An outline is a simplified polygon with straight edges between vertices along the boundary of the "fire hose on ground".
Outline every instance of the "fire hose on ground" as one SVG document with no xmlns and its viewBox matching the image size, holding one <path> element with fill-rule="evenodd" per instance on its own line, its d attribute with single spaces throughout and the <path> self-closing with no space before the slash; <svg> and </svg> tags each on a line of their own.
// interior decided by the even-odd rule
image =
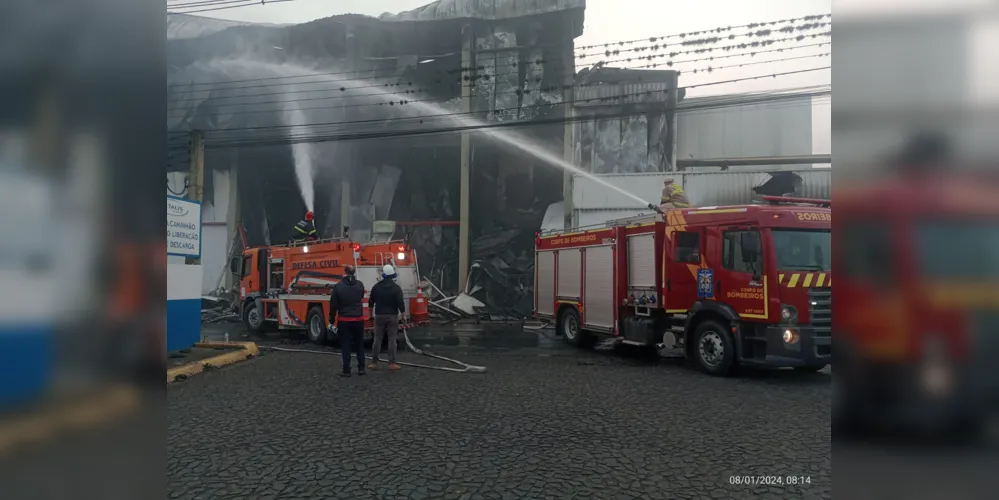
<svg viewBox="0 0 999 500">
<path fill-rule="evenodd" d="M 408 349 L 416 354 L 425 356 L 437 359 L 461 366 L 463 368 L 457 368 L 427 365 L 414 363 L 402 362 L 397 362 L 399 365 L 412 367 L 438 370 L 457 373 L 484 373 L 487 371 L 486 367 L 471 365 L 452 359 L 432 353 L 421 350 L 414 346 L 410 340 L 406 330 L 402 330 L 402 336 Z M 281 352 L 338 355 L 342 352 L 333 350 L 327 351 L 288 348 L 268 346 L 258 346 L 259 349 Z M 372 360 L 372 356 L 365 356 L 367 360 Z"/>
</svg>

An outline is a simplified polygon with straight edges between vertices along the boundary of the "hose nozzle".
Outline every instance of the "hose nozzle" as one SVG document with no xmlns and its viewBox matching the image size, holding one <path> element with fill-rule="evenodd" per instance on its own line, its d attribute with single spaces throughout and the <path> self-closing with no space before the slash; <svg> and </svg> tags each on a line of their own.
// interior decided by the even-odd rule
<svg viewBox="0 0 999 500">
<path fill-rule="evenodd" d="M 665 215 L 661 208 L 659 206 L 652 203 L 648 203 L 648 208 L 661 215 Z"/>
</svg>

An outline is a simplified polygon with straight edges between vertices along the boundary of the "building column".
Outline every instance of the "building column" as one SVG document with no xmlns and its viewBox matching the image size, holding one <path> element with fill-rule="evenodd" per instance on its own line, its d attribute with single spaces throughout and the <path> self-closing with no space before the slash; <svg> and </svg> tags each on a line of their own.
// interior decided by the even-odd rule
<svg viewBox="0 0 999 500">
<path fill-rule="evenodd" d="M 201 131 L 195 130 L 190 133 L 190 168 L 188 194 L 188 199 L 200 203 L 203 201 L 204 189 L 204 136 Z M 186 260 L 187 264 L 200 265 L 202 259 L 196 259 L 188 257 Z M 204 224 L 202 219 L 199 223 Z"/>
<path fill-rule="evenodd" d="M 230 154 L 229 183 L 228 205 L 226 215 L 226 228 L 227 242 L 232 245 L 234 241 L 240 240 L 239 232 L 238 228 L 241 221 L 240 212 L 238 181 L 238 149 L 233 148 Z M 238 278 L 229 271 L 227 266 L 225 273 L 226 278 L 225 285 L 227 289 L 234 287 L 238 282 Z M 235 246 L 237 256 L 242 248 L 242 243 L 237 243 Z M 227 259 L 232 258 L 234 255 L 228 255 Z"/>
<path fill-rule="evenodd" d="M 333 234 L 342 233 L 343 227 L 350 227 L 350 179 L 356 167 L 352 162 L 353 158 L 353 147 L 345 142 L 345 147 L 340 149 L 350 149 L 349 153 L 340 152 L 341 160 L 345 160 L 345 168 L 341 168 L 342 175 L 341 182 L 340 225 L 339 231 L 334 231 Z M 345 24 L 345 46 L 347 66 L 352 78 L 357 78 L 358 64 L 359 55 L 357 50 L 356 35 L 352 24 Z M 341 104 L 345 110 L 347 106 L 346 99 L 342 99 Z M 348 121 L 345 114 L 343 120 Z"/>
<path fill-rule="evenodd" d="M 469 271 L 470 230 L 469 223 L 471 143 L 471 138 L 468 130 L 461 133 L 460 182 L 459 229 L 458 289 L 463 290 Z M 462 29 L 462 77 L 460 81 L 461 87 L 461 112 L 467 116 L 472 110 L 472 102 L 471 85 L 473 81 L 473 56 L 472 52 L 473 42 L 473 31 L 471 23 L 466 23 Z"/>
<path fill-rule="evenodd" d="M 667 95 L 666 120 L 667 118 L 669 126 L 668 135 L 669 133 L 668 152 L 669 164 L 667 168 L 671 171 L 678 171 L 677 162 L 677 130 L 678 122 L 677 117 L 678 95 L 679 91 L 678 82 L 678 73 L 672 70 L 669 80 L 669 88 Z"/>
<path fill-rule="evenodd" d="M 574 53 L 574 26 L 572 17 L 567 15 L 562 27 L 566 38 L 563 42 L 562 64 L 563 70 L 562 86 L 563 90 L 563 111 L 565 120 L 563 146 L 563 160 L 577 166 L 575 162 L 574 133 L 575 124 L 572 120 L 575 114 L 574 109 L 575 58 Z M 573 173 L 568 170 L 563 170 L 563 195 L 564 229 L 569 229 L 573 227 Z"/>
</svg>

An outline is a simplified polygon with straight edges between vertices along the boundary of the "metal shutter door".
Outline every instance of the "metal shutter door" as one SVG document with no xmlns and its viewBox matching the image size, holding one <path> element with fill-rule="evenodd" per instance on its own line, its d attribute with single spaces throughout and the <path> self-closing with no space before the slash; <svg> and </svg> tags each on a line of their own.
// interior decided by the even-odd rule
<svg viewBox="0 0 999 500">
<path fill-rule="evenodd" d="M 553 251 L 536 252 L 536 268 L 535 297 L 536 301 L 535 308 L 537 313 L 551 315 L 554 313 L 555 291 L 555 276 L 554 255 Z"/>
<path fill-rule="evenodd" d="M 587 248 L 585 255 L 586 264 L 584 308 L 585 314 L 585 324 L 595 326 L 610 328 L 614 327 L 614 309 L 615 305 L 613 292 L 614 274 L 613 247 L 609 245 L 605 246 Z"/>
<path fill-rule="evenodd" d="M 580 249 L 565 249 L 559 251 L 558 258 L 558 279 L 557 296 L 560 297 L 577 299 L 581 298 L 580 290 L 581 284 L 581 266 L 582 262 Z"/>
<path fill-rule="evenodd" d="M 634 288 L 651 288 L 655 286 L 655 258 L 654 235 L 650 233 L 628 237 L 627 241 L 628 247 L 628 286 Z"/>
</svg>

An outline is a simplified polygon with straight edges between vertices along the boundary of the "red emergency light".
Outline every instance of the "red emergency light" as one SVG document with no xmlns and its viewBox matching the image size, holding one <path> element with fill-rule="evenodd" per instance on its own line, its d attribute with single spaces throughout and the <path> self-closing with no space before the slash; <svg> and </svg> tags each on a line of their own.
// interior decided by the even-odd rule
<svg viewBox="0 0 999 500">
<path fill-rule="evenodd" d="M 404 252 L 405 250 L 405 246 L 401 245 L 397 247 L 399 252 Z"/>
<path fill-rule="evenodd" d="M 360 249 L 360 244 L 356 243 L 353 243 L 351 246 L 353 250 L 353 251 L 358 252 Z"/>
</svg>

